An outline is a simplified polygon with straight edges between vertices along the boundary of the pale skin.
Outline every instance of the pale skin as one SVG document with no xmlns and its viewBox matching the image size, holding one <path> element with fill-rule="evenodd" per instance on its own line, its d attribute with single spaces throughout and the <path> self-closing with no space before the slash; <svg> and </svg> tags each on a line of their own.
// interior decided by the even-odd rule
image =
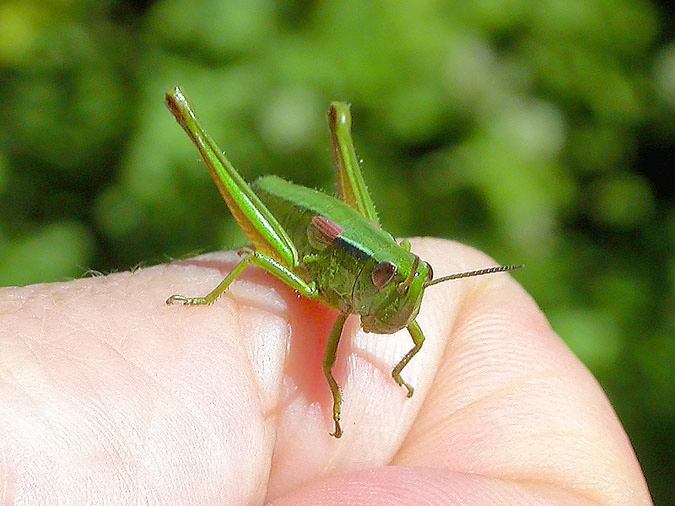
<svg viewBox="0 0 675 506">
<path fill-rule="evenodd" d="M 322 348 L 336 314 L 318 303 L 299 299 L 289 288 L 262 271 L 250 267 L 212 307 L 167 307 L 165 297 L 177 290 L 206 294 L 238 260 L 235 254 L 214 254 L 196 259 L 125 273 L 64 283 L 0 289 L 0 503 L 258 504 L 266 500 L 278 504 L 413 504 L 651 504 L 645 481 L 626 435 L 598 383 L 555 334 L 534 302 L 507 273 L 443 283 L 427 289 L 419 318 L 427 343 L 403 373 L 416 390 L 412 399 L 390 379 L 391 369 L 410 345 L 406 332 L 382 336 L 362 333 L 354 316 L 347 322 L 334 371 L 344 395 L 343 428 L 348 429 L 340 440 L 331 437 L 331 397 L 321 372 Z M 413 250 L 444 275 L 494 263 L 483 254 L 456 243 L 426 239 L 413 241 Z"/>
</svg>

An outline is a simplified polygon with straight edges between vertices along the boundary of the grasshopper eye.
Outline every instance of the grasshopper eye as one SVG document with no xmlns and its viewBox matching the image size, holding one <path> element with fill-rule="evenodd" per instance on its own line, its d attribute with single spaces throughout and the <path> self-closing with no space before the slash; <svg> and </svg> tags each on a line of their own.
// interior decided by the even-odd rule
<svg viewBox="0 0 675 506">
<path fill-rule="evenodd" d="M 396 272 L 396 266 L 389 262 L 381 262 L 373 269 L 371 277 L 374 286 L 378 289 L 382 289 L 392 281 Z"/>
<path fill-rule="evenodd" d="M 426 265 L 428 269 L 428 272 L 427 281 L 430 281 L 434 279 L 434 275 L 432 266 L 429 263 L 425 262 Z"/>
</svg>

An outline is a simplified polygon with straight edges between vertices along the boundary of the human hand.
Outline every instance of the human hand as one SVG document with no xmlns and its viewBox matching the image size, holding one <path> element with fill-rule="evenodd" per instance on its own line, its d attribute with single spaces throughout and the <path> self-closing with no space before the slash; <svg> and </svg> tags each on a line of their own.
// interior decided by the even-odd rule
<svg viewBox="0 0 675 506">
<path fill-rule="evenodd" d="M 418 319 L 428 341 L 402 374 L 416 391 L 410 400 L 391 378 L 391 369 L 411 346 L 406 330 L 387 337 L 362 333 L 354 316 L 346 325 L 334 371 L 343 393 L 342 439 L 332 438 L 331 397 L 321 371 L 322 350 L 336 314 L 320 304 L 302 299 L 260 270 L 250 269 L 211 307 L 166 306 L 163 301 L 173 293 L 202 296 L 215 286 L 236 260 L 235 254 L 213 254 L 183 262 L 66 283 L 2 289 L 0 298 L 0 503 L 57 503 L 258 504 L 266 499 L 277 504 L 651 504 L 648 491 L 632 448 L 606 397 L 592 376 L 556 336 L 533 301 L 509 275 L 501 274 L 445 283 L 428 289 Z M 492 265 L 492 260 L 469 248 L 443 240 L 413 240 L 413 250 L 433 265 L 437 276 Z"/>
</svg>

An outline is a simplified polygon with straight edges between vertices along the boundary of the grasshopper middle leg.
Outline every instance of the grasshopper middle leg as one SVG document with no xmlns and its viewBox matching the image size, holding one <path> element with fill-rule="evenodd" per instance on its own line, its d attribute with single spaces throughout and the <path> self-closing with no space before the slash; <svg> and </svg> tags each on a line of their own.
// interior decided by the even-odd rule
<svg viewBox="0 0 675 506">
<path fill-rule="evenodd" d="M 425 340 L 425 337 L 416 321 L 413 320 L 408 326 L 407 329 L 413 341 L 414 345 L 394 368 L 392 372 L 392 376 L 398 385 L 405 387 L 408 391 L 407 397 L 411 397 L 414 392 L 414 388 L 402 379 L 401 374 L 402 370 L 408 363 L 420 350 Z"/>
<path fill-rule="evenodd" d="M 349 315 L 348 313 L 340 313 L 336 320 L 330 335 L 326 348 L 323 363 L 323 371 L 329 385 L 333 399 L 333 417 L 335 429 L 331 435 L 337 438 L 341 438 L 342 432 L 340 424 L 341 404 L 342 400 L 340 388 L 332 374 L 332 368 L 336 360 L 338 346 L 344 326 L 346 320 Z"/>
</svg>

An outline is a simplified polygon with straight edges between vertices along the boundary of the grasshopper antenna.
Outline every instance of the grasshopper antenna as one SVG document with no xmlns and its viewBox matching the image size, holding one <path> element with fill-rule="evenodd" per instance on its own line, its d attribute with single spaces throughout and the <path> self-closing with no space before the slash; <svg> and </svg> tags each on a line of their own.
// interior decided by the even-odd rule
<svg viewBox="0 0 675 506">
<path fill-rule="evenodd" d="M 478 276 L 495 273 L 516 270 L 524 267 L 524 264 L 520 264 L 516 265 L 495 266 L 483 269 L 458 273 L 446 276 L 431 280 L 424 284 L 424 288 L 446 281 Z"/>
</svg>

